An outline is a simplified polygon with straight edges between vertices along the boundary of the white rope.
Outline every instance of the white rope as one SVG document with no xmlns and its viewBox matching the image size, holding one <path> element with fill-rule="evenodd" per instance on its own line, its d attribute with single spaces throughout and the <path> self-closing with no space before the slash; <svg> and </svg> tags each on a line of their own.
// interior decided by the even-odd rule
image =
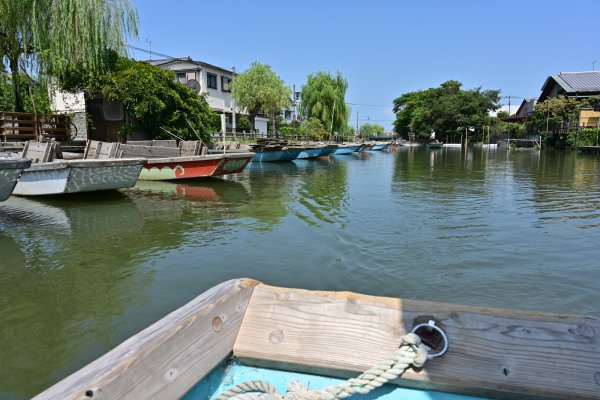
<svg viewBox="0 0 600 400">
<path fill-rule="evenodd" d="M 281 395 L 272 384 L 262 381 L 250 381 L 239 384 L 220 394 L 215 400 L 334 400 L 346 398 L 356 393 L 366 394 L 401 375 L 409 366 L 422 367 L 427 359 L 428 351 L 416 334 L 410 333 L 403 336 L 401 344 L 389 357 L 362 374 L 343 383 L 312 391 L 305 385 L 297 381 L 293 381 L 288 384 L 286 395 Z"/>
</svg>

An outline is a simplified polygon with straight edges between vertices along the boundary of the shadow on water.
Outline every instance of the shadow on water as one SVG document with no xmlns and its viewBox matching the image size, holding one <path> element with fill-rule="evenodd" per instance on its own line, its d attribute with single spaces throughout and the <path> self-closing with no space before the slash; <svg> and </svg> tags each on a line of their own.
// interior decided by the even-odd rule
<svg viewBox="0 0 600 400">
<path fill-rule="evenodd" d="M 47 386 L 59 367 L 67 371 L 76 369 L 93 348 L 110 349 L 119 330 L 113 318 L 142 299 L 133 295 L 153 280 L 153 272 L 139 269 L 140 258 L 136 254 L 145 250 L 146 242 L 138 240 L 143 230 L 143 222 L 133 203 L 120 193 L 33 200 L 13 197 L 0 206 L 0 222 L 2 255 L 0 285 L 3 294 L 0 298 L 0 336 L 11 344 L 0 346 L 0 381 L 3 387 L 0 392 L 8 390 L 26 391 L 9 395 L 27 397 Z"/>
</svg>

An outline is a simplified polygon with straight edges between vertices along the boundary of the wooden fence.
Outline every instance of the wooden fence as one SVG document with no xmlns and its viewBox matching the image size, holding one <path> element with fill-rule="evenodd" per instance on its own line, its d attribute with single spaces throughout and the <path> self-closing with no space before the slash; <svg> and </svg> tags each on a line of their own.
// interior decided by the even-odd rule
<svg viewBox="0 0 600 400">
<path fill-rule="evenodd" d="M 5 143 L 7 139 L 18 140 L 33 140 L 42 141 L 50 139 L 63 140 L 69 140 L 71 137 L 71 119 L 68 115 L 58 114 L 38 114 L 0 111 L 0 140 Z"/>
</svg>

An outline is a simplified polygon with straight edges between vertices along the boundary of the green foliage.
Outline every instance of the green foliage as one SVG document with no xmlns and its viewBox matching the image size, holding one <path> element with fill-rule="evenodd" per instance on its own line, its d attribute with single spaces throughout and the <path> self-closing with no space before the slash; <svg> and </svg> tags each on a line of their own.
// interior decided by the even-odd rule
<svg viewBox="0 0 600 400">
<path fill-rule="evenodd" d="M 102 56 L 106 49 L 112 49 L 124 54 L 126 37 L 130 35 L 136 36 L 138 23 L 137 12 L 129 0 L 0 0 L 0 55 L 2 62 L 10 67 L 15 99 L 15 109 L 20 111 L 24 108 L 21 95 L 19 71 L 32 71 L 41 76 L 49 75 L 62 76 L 71 65 L 81 65 L 88 71 L 103 71 L 105 67 Z"/>
<path fill-rule="evenodd" d="M 405 138 L 409 132 L 414 132 L 423 137 L 427 137 L 432 129 L 442 136 L 447 135 L 454 138 L 460 135 L 461 128 L 468 127 L 477 127 L 488 126 L 492 124 L 492 120 L 489 116 L 489 112 L 498 109 L 500 90 L 484 90 L 480 87 L 468 90 L 461 90 L 462 83 L 452 80 L 443 83 L 437 88 L 431 88 L 426 90 L 406 93 L 394 100 L 394 110 L 396 117 L 394 124 L 394 131 Z"/>
<path fill-rule="evenodd" d="M 360 134 L 364 137 L 375 136 L 383 134 L 385 130 L 383 126 L 375 124 L 367 123 L 363 123 L 365 124 L 361 125 L 359 130 Z"/>
<path fill-rule="evenodd" d="M 174 81 L 174 73 L 146 63 L 118 57 L 114 54 L 110 56 L 109 71 L 102 74 L 91 73 L 80 70 L 73 71 L 72 75 L 66 77 L 64 84 L 66 88 L 78 88 L 90 93 L 101 93 L 110 100 L 122 102 L 127 113 L 127 120 L 122 133 L 133 131 L 141 131 L 149 134 L 154 138 L 171 138 L 161 127 L 185 139 L 197 139 L 194 129 L 205 142 L 212 131 L 220 130 L 220 117 L 208 107 L 205 97 L 200 96 L 186 86 Z"/>
<path fill-rule="evenodd" d="M 237 115 L 236 118 L 236 130 L 239 132 L 250 132 L 252 128 L 252 125 L 248 117 L 246 116 L 241 115 Z"/>
<path fill-rule="evenodd" d="M 599 142 L 600 137 L 598 128 L 589 128 L 578 131 L 573 131 L 568 134 L 566 139 L 566 143 L 569 148 L 574 149 L 580 146 L 597 146 Z"/>
<path fill-rule="evenodd" d="M 345 95 L 348 88 L 348 82 L 338 71 L 335 77 L 328 72 L 321 71 L 307 76 L 307 83 L 301 87 L 301 100 L 300 113 L 307 121 L 313 118 L 318 120 L 324 129 L 335 132 L 344 133 L 348 132 L 348 118 L 350 114 L 350 110 L 345 101 Z"/>
<path fill-rule="evenodd" d="M 246 110 L 250 117 L 253 122 L 260 111 L 262 111 L 273 116 L 279 112 L 281 108 L 289 105 L 290 100 L 291 90 L 285 86 L 284 81 L 274 73 L 269 65 L 254 62 L 248 70 L 236 76 L 230 84 L 232 95 L 236 102 L 237 106 Z"/>
<path fill-rule="evenodd" d="M 45 113 L 50 113 L 50 103 L 46 83 L 34 81 L 22 73 L 18 75 L 22 83 L 19 87 L 20 96 L 22 100 L 22 111 L 28 112 Z M 4 73 L 0 73 L 0 110 L 9 111 L 15 111 L 15 95 L 11 77 Z"/>
</svg>

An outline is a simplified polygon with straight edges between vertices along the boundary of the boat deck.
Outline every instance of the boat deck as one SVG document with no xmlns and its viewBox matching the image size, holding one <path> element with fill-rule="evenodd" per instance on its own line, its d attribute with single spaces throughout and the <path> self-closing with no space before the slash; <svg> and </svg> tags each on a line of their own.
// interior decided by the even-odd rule
<svg viewBox="0 0 600 400">
<path fill-rule="evenodd" d="M 230 359 L 220 365 L 185 395 L 181 400 L 198 400 L 213 399 L 233 386 L 247 381 L 264 381 L 273 384 L 281 394 L 286 392 L 288 383 L 295 381 L 305 384 L 311 389 L 317 389 L 342 383 L 346 380 L 317 375 L 262 368 L 257 368 L 244 365 L 234 359 Z M 371 399 L 388 400 L 478 400 L 483 398 L 429 390 L 423 390 L 400 387 L 388 384 L 374 390 L 367 395 L 359 395 L 351 397 L 361 400 Z"/>
</svg>

